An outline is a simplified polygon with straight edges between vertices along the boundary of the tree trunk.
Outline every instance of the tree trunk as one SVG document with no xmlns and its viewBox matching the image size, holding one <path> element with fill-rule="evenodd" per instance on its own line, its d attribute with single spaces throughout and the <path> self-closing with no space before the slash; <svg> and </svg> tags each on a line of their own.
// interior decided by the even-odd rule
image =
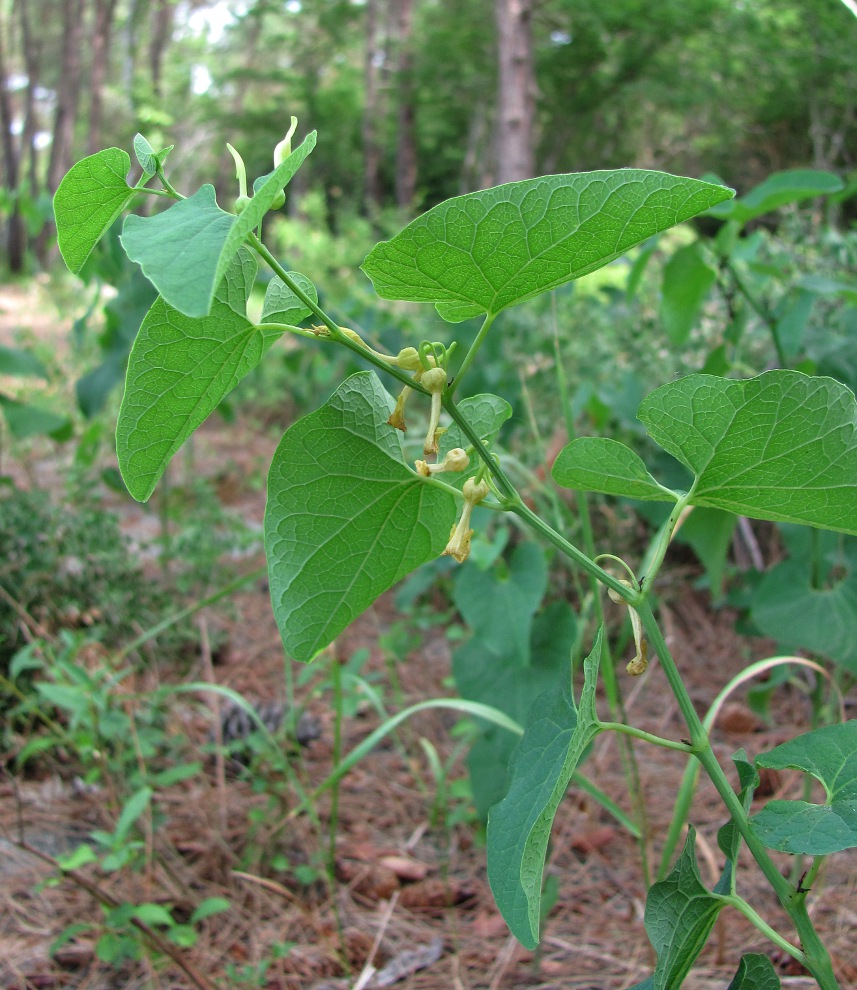
<svg viewBox="0 0 857 990">
<path fill-rule="evenodd" d="M 413 80 L 412 17 L 412 0 L 397 0 L 398 80 L 398 116 L 396 167 L 396 198 L 398 206 L 407 209 L 413 208 L 417 179 L 417 166 Z"/>
<path fill-rule="evenodd" d="M 379 43 L 377 0 L 366 0 L 366 37 L 364 67 L 365 93 L 364 115 L 362 132 L 364 153 L 364 197 L 367 208 L 371 209 L 379 206 L 381 197 L 380 186 L 380 170 L 381 152 L 378 140 L 379 88 L 380 61 L 383 57 L 383 49 Z"/>
<path fill-rule="evenodd" d="M 496 180 L 501 183 L 533 177 L 535 171 L 533 141 L 536 89 L 532 37 L 532 0 L 496 0 L 498 64 L 497 153 L 498 170 Z"/>
<path fill-rule="evenodd" d="M 37 153 L 34 140 L 38 129 L 35 104 L 35 92 L 40 76 L 42 44 L 39 35 L 33 33 L 29 13 L 27 0 L 18 0 L 17 4 L 20 17 L 23 54 L 27 78 L 24 100 L 24 123 L 21 141 L 20 162 L 20 172 L 24 172 L 25 155 L 27 164 L 26 169 L 31 195 L 35 197 L 40 189 L 37 171 Z"/>
<path fill-rule="evenodd" d="M 63 0 L 63 44 L 60 75 L 57 90 L 57 107 L 47 177 L 48 190 L 54 193 L 62 177 L 71 165 L 74 131 L 79 99 L 81 63 L 81 44 L 83 33 L 83 0 Z"/>
<path fill-rule="evenodd" d="M 113 17 L 116 9 L 116 0 L 95 0 L 95 23 L 91 43 L 90 106 L 87 141 L 87 150 L 90 155 L 102 149 L 101 130 L 103 114 L 103 92 L 107 73 Z"/>
<path fill-rule="evenodd" d="M 19 159 L 13 134 L 12 108 L 8 90 L 4 50 L 5 46 L 4 39 L 5 26 L 0 16 L 0 126 L 2 133 L 3 162 L 5 175 L 3 185 L 13 192 L 19 191 Z M 7 225 L 6 238 L 9 270 L 14 273 L 23 272 L 26 250 L 26 230 L 16 197 Z"/>
<path fill-rule="evenodd" d="M 171 0 L 158 0 L 153 15 L 152 33 L 149 51 L 152 89 L 156 98 L 160 98 L 162 94 L 162 70 L 164 56 L 171 36 L 174 10 Z"/>
</svg>

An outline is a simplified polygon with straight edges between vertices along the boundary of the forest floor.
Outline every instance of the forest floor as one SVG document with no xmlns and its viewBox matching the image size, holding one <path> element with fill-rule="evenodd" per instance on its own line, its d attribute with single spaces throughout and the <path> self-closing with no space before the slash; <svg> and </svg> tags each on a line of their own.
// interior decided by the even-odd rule
<svg viewBox="0 0 857 990">
<path fill-rule="evenodd" d="M 423 711 L 390 735 L 341 780 L 334 840 L 330 838 L 331 791 L 316 798 L 314 813 L 291 816 L 299 789 L 309 792 L 330 774 L 337 744 L 329 665 L 369 651 L 361 674 L 381 690 L 390 712 L 426 698 L 452 696 L 448 604 L 439 601 L 441 621 L 431 619 L 430 605 L 402 615 L 389 593 L 352 625 L 305 683 L 297 671 L 296 701 L 317 719 L 321 736 L 292 755 L 293 780 L 275 779 L 260 768 L 255 779 L 206 757 L 203 772 L 158 793 L 163 824 L 148 837 L 148 867 L 140 873 L 80 871 L 105 894 L 121 901 L 167 903 L 182 917 L 206 897 L 226 897 L 232 909 L 201 924 L 198 943 L 181 954 L 210 986 L 280 990 L 347 990 L 392 986 L 408 990 L 623 990 L 650 976 L 655 962 L 643 924 L 645 889 L 639 844 L 594 801 L 570 789 L 556 816 L 549 869 L 559 886 L 537 953 L 526 951 L 510 934 L 494 905 L 486 877 L 483 834 L 454 781 L 467 779 L 463 757 L 453 763 L 445 797 L 439 800 L 423 740 L 432 744 L 443 766 L 459 746 L 454 730 L 460 716 L 446 710 Z M 83 933 L 50 956 L 50 945 L 67 926 L 101 918 L 93 893 L 70 880 L 46 884 L 54 867 L 19 847 L 19 839 L 49 855 L 70 849 L 93 829 L 111 829 L 117 817 L 105 789 L 81 787 L 59 768 L 23 778 L 7 770 L 0 778 L 0 987 L 10 990 L 62 987 L 92 990 L 205 986 L 173 964 L 139 962 L 116 970 L 96 960 L 92 933 Z M 256 579 L 205 621 L 225 635 L 213 661 L 203 648 L 188 671 L 153 664 L 137 673 L 137 693 L 161 683 L 213 679 L 255 702 L 287 696 L 284 659 L 264 579 Z M 737 635 L 734 611 L 711 609 L 705 592 L 693 589 L 695 574 L 684 557 L 665 567 L 660 612 L 667 638 L 698 709 L 704 711 L 726 681 L 753 659 L 771 654 L 772 644 Z M 240 421 L 204 427 L 195 448 L 195 470 L 216 474 L 221 500 L 254 527 L 261 522 L 265 495 L 251 480 L 263 473 L 276 439 Z M 842 988 L 857 986 L 857 856 L 853 851 L 827 861 L 811 897 L 811 914 L 833 957 Z M 752 713 L 740 692 L 724 709 L 713 733 L 714 748 L 723 765 L 742 746 L 752 757 L 809 728 L 810 706 L 799 690 L 785 685 L 773 695 L 769 724 Z M 815 983 L 735 911 L 725 911 L 685 986 L 689 990 L 726 990 L 743 952 L 767 952 L 788 988 L 812 988 Z M 647 859 L 655 868 L 685 764 L 677 753 L 639 743 L 635 748 L 648 825 Z M 640 679 L 623 678 L 628 720 L 653 733 L 680 740 L 686 729 L 656 661 Z M 725 816 L 714 790 L 702 780 L 692 810 L 703 882 L 712 887 L 722 866 L 716 838 Z M 629 812 L 624 764 L 615 734 L 598 736 L 583 771 Z M 768 922 L 794 939 L 786 917 L 751 861 L 743 857 L 738 888 Z M 216 695 L 176 701 L 172 714 L 178 730 L 205 746 L 219 701 Z M 354 695 L 342 725 L 341 751 L 347 754 L 381 723 L 370 704 Z M 55 484 L 63 465 L 41 447 L 19 470 L 19 484 Z M 765 777 L 758 799 L 803 797 L 801 775 L 788 772 Z M 153 514 L 115 498 L 130 537 L 143 539 Z M 263 564 L 260 554 L 224 565 L 227 578 Z M 324 876 L 325 857 L 335 862 L 335 881 Z M 277 960 L 272 947 L 285 942 L 292 947 Z"/>
</svg>

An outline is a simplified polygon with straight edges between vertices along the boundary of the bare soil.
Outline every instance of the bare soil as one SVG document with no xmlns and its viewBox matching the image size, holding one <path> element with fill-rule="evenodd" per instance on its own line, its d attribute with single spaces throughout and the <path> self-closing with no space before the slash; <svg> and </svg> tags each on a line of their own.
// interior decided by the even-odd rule
<svg viewBox="0 0 857 990">
<path fill-rule="evenodd" d="M 623 990 L 648 977 L 655 961 L 643 925 L 645 894 L 640 845 L 596 803 L 570 790 L 556 817 L 549 870 L 560 883 L 538 953 L 527 952 L 511 937 L 494 905 L 486 879 L 484 846 L 474 821 L 432 820 L 435 785 L 421 740 L 429 740 L 444 763 L 456 747 L 455 714 L 437 710 L 416 716 L 343 777 L 334 847 L 335 878 L 297 882 L 294 866 L 319 867 L 330 848 L 331 792 L 318 796 L 312 814 L 293 815 L 299 791 L 310 792 L 330 773 L 336 748 L 332 696 L 321 675 L 296 689 L 297 699 L 321 723 L 321 738 L 291 756 L 293 780 L 267 778 L 267 795 L 234 771 L 208 758 L 200 775 L 158 793 L 164 825 L 146 837 L 149 866 L 140 874 L 103 874 L 86 866 L 78 879 L 44 885 L 55 870 L 49 858 L 76 845 L 92 828 L 113 828 L 118 811 L 107 788 L 81 788 L 67 768 L 46 763 L 38 775 L 22 778 L 8 764 L 0 782 L 0 986 L 9 990 L 62 987 L 96 990 L 107 988 L 263 987 L 267 990 L 325 990 L 387 986 L 425 990 Z M 705 593 L 693 589 L 694 570 L 678 557 L 664 570 L 661 615 L 668 640 L 700 712 L 750 659 L 771 655 L 771 644 L 737 636 L 733 611 L 712 609 Z M 137 675 L 138 693 L 166 681 L 216 680 L 256 702 L 287 697 L 284 659 L 263 579 L 233 597 L 234 611 L 206 614 L 204 627 L 223 626 L 228 642 L 215 664 L 202 646 L 189 671 L 152 664 Z M 101 921 L 98 899 L 167 904 L 184 919 L 202 899 L 214 895 L 228 898 L 233 908 L 202 923 L 196 946 L 179 951 L 187 967 L 142 961 L 115 970 L 96 959 L 94 934 L 84 932 L 50 956 L 50 945 L 69 924 Z M 403 619 L 388 594 L 354 624 L 319 665 L 348 661 L 359 648 L 371 651 L 362 673 L 383 687 L 390 710 L 430 697 L 450 695 L 451 647 L 442 623 L 417 631 L 408 655 L 392 657 L 379 641 Z M 217 475 L 223 500 L 255 524 L 261 520 L 264 495 L 248 482 L 266 463 L 276 441 L 241 422 L 204 428 L 195 447 L 195 468 Z M 842 988 L 857 987 L 857 858 L 852 851 L 828 860 L 813 890 L 811 913 L 833 956 Z M 688 990 L 726 990 L 744 951 L 768 953 L 787 988 L 811 988 L 815 983 L 736 912 L 726 911 L 685 986 Z M 752 756 L 809 727 L 810 708 L 800 690 L 784 686 L 774 697 L 771 726 L 759 721 L 738 694 L 723 711 L 714 732 L 714 747 L 724 766 L 741 746 Z M 640 744 L 635 747 L 648 824 L 647 857 L 655 867 L 686 761 L 677 753 Z M 630 722 L 677 740 L 686 733 L 661 671 L 655 661 L 640 679 L 621 678 Z M 703 881 L 714 884 L 722 864 L 715 836 L 725 816 L 714 790 L 702 781 L 692 809 Z M 614 734 L 600 735 L 583 771 L 630 811 L 622 756 Z M 217 696 L 175 702 L 175 729 L 204 744 L 216 719 Z M 750 861 L 741 869 L 739 889 L 767 921 L 793 939 L 787 919 Z M 363 702 L 342 726 L 342 751 L 348 753 L 381 722 L 371 706 Z M 762 799 L 803 797 L 800 775 L 785 773 L 766 778 Z M 56 455 L 34 448 L 19 481 L 56 477 Z M 272 958 L 272 945 L 286 942 L 294 946 L 254 981 L 249 969 Z M 148 515 L 137 508 L 124 516 L 129 533 L 139 537 Z M 248 573 L 262 557 L 223 566 Z M 451 771 L 452 781 L 467 777 L 462 759 Z M 460 808 L 459 798 L 446 799 L 442 812 Z"/>
</svg>

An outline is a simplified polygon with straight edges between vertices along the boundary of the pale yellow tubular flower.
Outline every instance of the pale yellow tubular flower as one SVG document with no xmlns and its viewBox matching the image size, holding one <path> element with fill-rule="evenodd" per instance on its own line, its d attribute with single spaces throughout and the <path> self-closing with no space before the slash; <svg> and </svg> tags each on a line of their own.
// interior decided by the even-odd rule
<svg viewBox="0 0 857 990">
<path fill-rule="evenodd" d="M 437 435 L 442 405 L 442 395 L 446 385 L 446 371 L 441 368 L 433 368 L 422 373 L 420 380 L 422 384 L 431 395 L 431 401 L 430 420 L 425 439 L 423 452 L 427 456 L 438 453 Z"/>
<path fill-rule="evenodd" d="M 458 563 L 463 563 L 469 556 L 473 531 L 470 527 L 470 520 L 474 506 L 483 500 L 488 494 L 490 489 L 486 481 L 477 483 L 471 478 L 465 482 L 463 492 L 465 501 L 461 516 L 456 525 L 452 528 L 449 541 L 442 555 L 452 556 Z"/>
</svg>

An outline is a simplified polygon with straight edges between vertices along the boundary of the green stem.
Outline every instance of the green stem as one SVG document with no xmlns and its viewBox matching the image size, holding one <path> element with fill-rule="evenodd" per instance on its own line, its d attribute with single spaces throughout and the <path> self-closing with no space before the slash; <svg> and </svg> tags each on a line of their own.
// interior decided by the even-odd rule
<svg viewBox="0 0 857 990">
<path fill-rule="evenodd" d="M 528 526 L 599 581 L 615 591 L 629 604 L 635 604 L 641 597 L 639 593 L 629 588 L 596 564 L 584 553 L 568 541 L 527 506 L 502 468 L 491 455 L 467 419 L 460 413 L 447 389 L 443 397 L 443 406 L 454 421 L 462 430 L 491 474 L 506 503 L 505 508 L 519 516 Z"/>
<path fill-rule="evenodd" d="M 280 323 L 272 323 L 264 322 L 255 325 L 255 329 L 260 330 L 278 330 L 302 336 L 316 340 L 322 339 L 314 331 L 292 325 Z"/>
<path fill-rule="evenodd" d="M 371 350 L 359 344 L 343 333 L 338 324 L 300 287 L 255 234 L 250 233 L 247 238 L 247 242 L 303 304 L 322 322 L 329 332 L 331 338 L 382 371 L 394 377 L 413 390 L 428 394 L 426 389 L 406 372 L 379 357 Z"/>
<path fill-rule="evenodd" d="M 776 331 L 776 320 L 767 307 L 752 294 L 731 261 L 727 260 L 726 266 L 736 286 L 752 308 L 767 326 L 771 335 L 777 355 L 779 366 L 784 368 L 788 365 Z"/>
<path fill-rule="evenodd" d="M 639 824 L 638 838 L 643 879 L 646 887 L 650 885 L 651 875 L 649 857 L 649 829 L 647 809 L 633 745 L 627 735 L 620 735 L 619 749 L 624 775 L 635 815 Z M 575 428 L 569 387 L 562 356 L 556 308 L 556 293 L 551 293 L 555 373 L 568 442 L 575 437 Z M 627 722 L 621 690 L 609 644 L 605 639 L 601 669 L 610 710 L 612 717 Z M 578 490 L 576 494 L 577 516 L 581 531 L 583 549 L 590 558 L 596 560 L 595 542 L 587 493 Z M 604 609 L 597 578 L 593 574 L 588 574 L 596 621 L 600 627 L 604 625 Z"/>
<path fill-rule="evenodd" d="M 497 314 L 487 313 L 482 325 L 476 337 L 470 347 L 454 379 L 449 386 L 448 391 L 450 395 L 458 385 L 471 365 L 477 354 Z"/>
<path fill-rule="evenodd" d="M 690 739 L 695 754 L 721 798 L 753 857 L 796 927 L 806 958 L 805 965 L 817 981 L 821 990 L 839 990 L 828 952 L 821 941 L 806 910 L 804 895 L 799 894 L 782 875 L 763 844 L 751 829 L 745 810 L 713 752 L 707 732 L 695 709 L 648 603 L 644 601 L 637 606 L 649 642 L 658 656 L 661 666 L 687 725 Z"/>
<path fill-rule="evenodd" d="M 637 728 L 622 722 L 599 722 L 600 727 L 605 730 L 610 730 L 651 743 L 655 745 L 689 754 L 693 754 L 693 749 L 684 743 L 666 739 Z"/>
<path fill-rule="evenodd" d="M 683 497 L 679 498 L 646 555 L 641 565 L 641 572 L 643 576 L 641 583 L 641 591 L 643 596 L 647 596 L 658 573 L 670 544 L 672 536 L 681 515 L 688 505 L 692 494 L 692 490 Z"/>
<path fill-rule="evenodd" d="M 730 895 L 720 895 L 719 899 L 735 908 L 740 912 L 761 932 L 771 941 L 803 965 L 807 967 L 807 960 L 804 953 L 784 938 L 763 919 L 748 902 L 735 893 Z"/>
</svg>

